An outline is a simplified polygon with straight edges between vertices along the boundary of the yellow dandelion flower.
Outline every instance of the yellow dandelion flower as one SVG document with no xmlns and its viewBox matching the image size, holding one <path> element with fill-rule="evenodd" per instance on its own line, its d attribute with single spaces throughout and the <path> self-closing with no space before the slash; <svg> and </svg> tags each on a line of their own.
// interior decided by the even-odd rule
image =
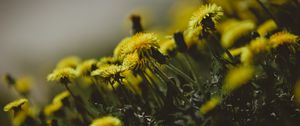
<svg viewBox="0 0 300 126">
<path fill-rule="evenodd" d="M 122 55 L 122 51 L 125 46 L 127 46 L 127 45 L 130 41 L 131 38 L 129 37 L 127 37 L 122 40 L 121 41 L 115 48 L 113 54 L 114 57 L 120 57 Z"/>
<path fill-rule="evenodd" d="M 220 20 L 223 15 L 223 9 L 219 6 L 215 4 L 209 4 L 205 5 L 202 5 L 198 10 L 193 13 L 193 15 L 190 20 L 188 25 L 189 29 L 194 29 L 199 28 L 200 32 L 203 29 L 210 28 L 214 28 L 216 23 Z"/>
<path fill-rule="evenodd" d="M 184 36 L 187 47 L 190 48 L 193 46 L 200 44 L 204 45 L 202 44 L 205 42 L 200 41 L 199 37 L 199 33 L 200 34 L 202 29 L 200 27 L 198 28 L 192 29 L 188 29 L 185 31 L 184 32 Z"/>
<path fill-rule="evenodd" d="M 216 106 L 220 104 L 221 100 L 221 98 L 217 96 L 212 97 L 209 101 L 208 101 L 203 104 L 200 108 L 199 111 L 201 115 L 202 113 L 202 115 L 207 113 L 214 109 Z"/>
<path fill-rule="evenodd" d="M 15 88 L 17 91 L 18 92 L 22 94 L 28 94 L 31 89 L 32 83 L 32 79 L 28 77 L 24 77 L 20 78 L 16 81 Z"/>
<path fill-rule="evenodd" d="M 268 35 L 266 34 L 272 31 L 277 29 L 278 27 L 275 22 L 274 20 L 268 20 L 266 21 L 257 28 L 257 32 L 262 36 Z"/>
<path fill-rule="evenodd" d="M 227 31 L 222 34 L 221 39 L 221 45 L 225 48 L 230 48 L 236 41 L 236 40 L 244 35 L 249 33 L 253 30 L 255 29 L 255 24 L 254 22 L 249 20 L 244 20 L 246 21 L 242 21 L 236 25 L 237 26 L 231 28 L 231 29 Z"/>
<path fill-rule="evenodd" d="M 295 97 L 295 101 L 299 104 L 300 104 L 300 80 L 298 80 L 295 85 L 294 92 Z"/>
<path fill-rule="evenodd" d="M 126 45 L 121 50 L 121 56 L 119 56 L 120 59 L 124 59 L 127 54 L 130 54 L 136 51 L 140 56 L 142 56 L 149 57 L 152 52 L 150 52 L 154 49 L 157 49 L 157 51 L 159 46 L 158 41 L 159 43 L 158 36 L 156 34 L 152 33 L 137 33 L 129 39 Z"/>
<path fill-rule="evenodd" d="M 115 57 L 108 56 L 106 57 L 102 57 L 97 63 L 97 67 L 99 68 L 103 66 L 114 64 L 119 64 L 119 62 L 117 58 Z"/>
<path fill-rule="evenodd" d="M 161 42 L 160 45 L 159 51 L 163 53 L 161 54 L 167 55 L 174 51 L 176 48 L 176 44 L 174 40 L 175 39 L 168 39 L 168 40 Z"/>
<path fill-rule="evenodd" d="M 77 68 L 77 69 L 79 76 L 90 76 L 90 74 L 93 70 L 97 69 L 97 60 L 93 59 L 88 59 L 90 60 L 83 61 Z"/>
<path fill-rule="evenodd" d="M 124 59 L 122 64 L 122 68 L 125 70 L 132 70 L 143 69 L 147 66 L 147 62 L 145 58 L 140 58 L 137 52 L 133 52 L 135 53 L 128 54 Z"/>
<path fill-rule="evenodd" d="M 249 49 L 255 53 L 260 53 L 268 50 L 267 39 L 263 37 L 260 37 L 255 39 L 249 42 L 251 43 L 248 45 Z"/>
<path fill-rule="evenodd" d="M 52 102 L 52 103 L 46 106 L 43 111 L 46 116 L 49 116 L 60 110 L 63 106 L 63 103 L 61 102 Z"/>
<path fill-rule="evenodd" d="M 16 100 L 11 102 L 4 106 L 3 111 L 7 112 L 10 111 L 15 111 L 15 109 L 27 110 L 29 106 L 29 103 L 27 99 L 23 98 Z"/>
<path fill-rule="evenodd" d="M 229 71 L 225 77 L 224 83 L 222 89 L 225 93 L 229 93 L 238 88 L 244 84 L 246 84 L 252 77 L 254 73 L 254 68 L 251 66 L 246 66 L 242 65 L 242 66 L 237 67 L 230 70 Z"/>
<path fill-rule="evenodd" d="M 241 64 L 242 62 L 244 65 L 248 65 L 252 64 L 254 56 L 253 52 L 248 48 L 250 47 L 245 47 L 244 49 L 243 47 L 240 57 Z"/>
<path fill-rule="evenodd" d="M 222 22 L 218 23 L 216 27 L 218 31 L 222 34 L 226 33 L 225 32 L 230 30 L 234 27 L 239 24 L 240 21 L 239 21 L 235 19 L 228 19 Z"/>
<path fill-rule="evenodd" d="M 123 71 L 122 66 L 116 65 L 107 65 L 109 66 L 102 67 L 96 70 L 91 73 L 92 76 L 99 77 L 105 80 L 106 81 L 112 82 L 110 81 L 112 80 L 120 79 L 121 78 L 120 73 L 124 72 Z"/>
<path fill-rule="evenodd" d="M 56 66 L 57 69 L 62 68 L 70 67 L 71 68 L 76 68 L 78 64 L 79 65 L 81 61 L 81 59 L 79 57 L 75 56 L 70 56 L 65 58 L 61 60 L 60 60 Z"/>
<path fill-rule="evenodd" d="M 89 125 L 92 126 L 122 126 L 122 125 L 121 121 L 117 118 L 112 116 L 103 116 L 105 117 L 98 118 L 92 121 L 93 122 Z"/>
<path fill-rule="evenodd" d="M 72 82 L 77 76 L 77 72 L 73 69 L 68 67 L 68 68 L 55 69 L 52 73 L 47 76 L 47 80 L 50 81 L 54 81 L 66 84 Z"/>
<path fill-rule="evenodd" d="M 62 101 L 70 96 L 70 95 L 69 91 L 64 91 L 60 93 L 53 98 L 52 102 L 54 103 L 58 102 L 62 102 Z"/>
<path fill-rule="evenodd" d="M 299 44 L 297 43 L 299 40 L 299 36 L 296 35 L 288 32 L 286 31 L 280 31 L 282 32 L 278 32 L 272 35 L 271 36 L 269 40 L 269 42 L 271 46 L 271 47 L 275 48 L 281 45 L 286 44 Z"/>
</svg>

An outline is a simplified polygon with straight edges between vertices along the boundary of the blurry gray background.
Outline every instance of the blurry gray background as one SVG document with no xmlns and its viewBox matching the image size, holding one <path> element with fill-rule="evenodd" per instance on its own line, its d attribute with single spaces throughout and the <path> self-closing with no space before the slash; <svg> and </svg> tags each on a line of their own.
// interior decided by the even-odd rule
<svg viewBox="0 0 300 126">
<path fill-rule="evenodd" d="M 130 23 L 127 19 L 130 12 L 136 12 L 146 16 L 146 26 L 157 25 L 163 23 L 166 17 L 167 10 L 171 5 L 172 0 L 83 0 L 51 0 L 45 1 L 33 0 L 23 1 L 5 0 L 0 2 L 0 76 L 8 72 L 16 76 L 29 75 L 34 77 L 35 81 L 33 91 L 31 95 L 34 103 L 32 104 L 45 104 L 49 98 L 49 86 L 46 82 L 46 76 L 54 67 L 56 62 L 63 57 L 71 55 L 78 55 L 84 59 L 89 58 L 99 58 L 104 55 L 110 55 L 115 45 L 125 36 L 129 34 Z M 1 109 L 0 116 L 0 125 L 9 125 L 8 122 L 7 114 L 2 111 L 3 106 L 10 101 L 18 97 L 12 88 L 11 90 L 1 79 L 0 90 L 0 105 Z"/>
</svg>

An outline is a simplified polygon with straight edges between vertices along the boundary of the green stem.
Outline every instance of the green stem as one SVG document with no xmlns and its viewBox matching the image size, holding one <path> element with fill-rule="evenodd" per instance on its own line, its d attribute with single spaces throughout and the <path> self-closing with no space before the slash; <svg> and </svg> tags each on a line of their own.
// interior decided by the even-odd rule
<svg viewBox="0 0 300 126">
<path fill-rule="evenodd" d="M 183 72 L 176 67 L 171 64 L 167 64 L 166 67 L 177 74 L 178 75 L 182 77 L 186 80 L 194 84 L 196 84 L 196 82 L 191 78 Z"/>
</svg>

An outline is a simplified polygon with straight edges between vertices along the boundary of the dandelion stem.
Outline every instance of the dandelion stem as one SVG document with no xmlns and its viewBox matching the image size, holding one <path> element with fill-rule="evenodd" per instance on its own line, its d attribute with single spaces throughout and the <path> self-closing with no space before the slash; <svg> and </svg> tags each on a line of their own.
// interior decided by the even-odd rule
<svg viewBox="0 0 300 126">
<path fill-rule="evenodd" d="M 182 77 L 188 81 L 194 84 L 196 84 L 194 80 L 187 75 L 176 67 L 171 64 L 167 64 L 166 67 L 174 72 L 178 75 Z"/>
</svg>

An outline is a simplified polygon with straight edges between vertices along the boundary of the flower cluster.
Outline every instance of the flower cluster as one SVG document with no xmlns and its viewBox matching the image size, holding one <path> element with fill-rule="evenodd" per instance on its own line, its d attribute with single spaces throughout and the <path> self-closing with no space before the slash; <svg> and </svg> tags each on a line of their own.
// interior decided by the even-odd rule
<svg viewBox="0 0 300 126">
<path fill-rule="evenodd" d="M 50 103 L 43 107 L 29 105 L 30 83 L 24 79 L 15 78 L 8 74 L 4 77 L 9 86 L 13 86 L 24 98 L 11 102 L 3 108 L 11 114 L 13 125 L 47 125 L 52 126 L 75 125 L 108 126 L 174 125 L 178 126 L 193 125 L 284 125 L 298 125 L 300 115 L 300 77 L 298 73 L 300 64 L 299 27 L 300 18 L 299 11 L 299 3 L 292 0 L 279 0 L 266 2 L 247 0 L 234 2 L 230 0 L 212 1 L 216 3 L 196 3 L 189 4 L 185 2 L 176 4 L 177 9 L 186 9 L 178 11 L 172 15 L 179 15 L 174 23 L 159 32 L 148 31 L 142 27 L 140 15 L 132 15 L 130 18 L 132 22 L 132 35 L 122 39 L 116 47 L 111 56 L 84 60 L 75 56 L 67 57 L 58 62 L 54 70 L 47 77 L 47 81 L 61 84 L 66 89 L 54 97 Z M 287 15 L 282 17 L 283 11 L 270 11 L 275 9 L 283 10 Z M 287 7 L 292 9 L 281 8 L 277 5 Z M 287 20 L 293 23 L 287 24 Z"/>
</svg>

